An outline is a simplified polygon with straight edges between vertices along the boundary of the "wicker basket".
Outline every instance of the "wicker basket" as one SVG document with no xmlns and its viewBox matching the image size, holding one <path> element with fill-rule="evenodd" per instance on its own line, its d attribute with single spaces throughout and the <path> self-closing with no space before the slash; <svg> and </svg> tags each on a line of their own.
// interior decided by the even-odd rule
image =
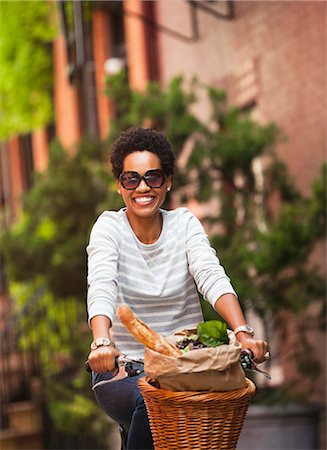
<svg viewBox="0 0 327 450">
<path fill-rule="evenodd" d="M 184 449 L 193 450 L 197 449 L 206 450 L 235 450 L 243 424 L 247 409 L 256 388 L 253 382 L 246 379 L 246 388 L 225 392 L 194 392 L 190 391 L 184 392 L 175 392 L 156 388 L 149 383 L 150 379 L 146 377 L 139 379 L 138 384 L 145 401 L 153 437 L 155 450 L 179 450 Z"/>
</svg>

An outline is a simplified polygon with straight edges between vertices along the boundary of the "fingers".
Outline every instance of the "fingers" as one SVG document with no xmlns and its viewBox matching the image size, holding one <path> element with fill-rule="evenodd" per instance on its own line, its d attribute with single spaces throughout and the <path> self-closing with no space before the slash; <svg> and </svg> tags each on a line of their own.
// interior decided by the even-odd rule
<svg viewBox="0 0 327 450">
<path fill-rule="evenodd" d="M 254 361 L 257 363 L 261 363 L 269 359 L 270 357 L 269 347 L 267 341 L 255 340 L 254 343 L 250 348 L 253 353 L 254 357 Z"/>
<path fill-rule="evenodd" d="M 115 371 L 115 357 L 119 356 L 119 352 L 112 347 L 100 347 L 95 350 L 91 351 L 88 357 L 89 366 L 94 372 L 101 373 L 109 371 Z"/>
<path fill-rule="evenodd" d="M 256 340 L 252 337 L 250 335 L 246 335 L 242 333 L 238 333 L 237 335 L 237 339 L 241 342 L 242 346 L 242 348 L 246 349 L 250 349 L 252 351 L 254 358 L 253 358 L 256 363 L 261 363 L 269 359 L 270 358 L 269 347 L 268 343 L 266 341 L 260 340 Z"/>
<path fill-rule="evenodd" d="M 267 360 L 269 360 L 271 357 L 271 355 L 269 351 L 267 351 L 264 355 L 264 359 Z"/>
</svg>

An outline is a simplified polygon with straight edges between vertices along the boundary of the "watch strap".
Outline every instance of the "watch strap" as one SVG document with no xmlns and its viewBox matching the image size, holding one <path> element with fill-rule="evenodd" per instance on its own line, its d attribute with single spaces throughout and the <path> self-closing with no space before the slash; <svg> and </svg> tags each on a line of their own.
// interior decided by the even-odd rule
<svg viewBox="0 0 327 450">
<path fill-rule="evenodd" d="M 97 337 L 91 344 L 91 350 L 95 350 L 100 347 L 105 346 L 109 346 L 115 348 L 115 345 L 113 341 L 112 341 L 107 337 Z"/>
<path fill-rule="evenodd" d="M 240 332 L 244 332 L 252 336 L 253 337 L 255 333 L 254 332 L 253 328 L 248 325 L 244 324 L 239 326 L 234 329 L 234 334 L 236 335 Z"/>
</svg>

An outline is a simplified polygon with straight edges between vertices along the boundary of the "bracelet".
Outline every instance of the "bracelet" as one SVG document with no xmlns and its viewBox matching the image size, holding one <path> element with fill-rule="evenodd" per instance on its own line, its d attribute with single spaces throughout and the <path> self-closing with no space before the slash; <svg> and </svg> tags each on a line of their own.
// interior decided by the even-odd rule
<svg viewBox="0 0 327 450">
<path fill-rule="evenodd" d="M 100 338 L 96 338 L 91 344 L 91 350 L 95 350 L 100 347 L 103 346 L 109 346 L 115 348 L 115 345 L 113 341 L 106 337 L 98 337 Z"/>
<path fill-rule="evenodd" d="M 255 333 L 254 332 L 253 328 L 248 325 L 244 324 L 246 325 L 241 325 L 234 329 L 234 334 L 237 335 L 237 333 L 242 332 L 244 332 L 252 336 L 253 337 Z"/>
</svg>

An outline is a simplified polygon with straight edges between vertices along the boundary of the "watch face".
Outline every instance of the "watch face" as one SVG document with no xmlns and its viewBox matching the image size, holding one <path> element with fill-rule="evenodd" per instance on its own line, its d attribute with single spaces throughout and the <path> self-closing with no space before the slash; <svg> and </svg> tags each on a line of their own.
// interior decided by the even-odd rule
<svg viewBox="0 0 327 450">
<path fill-rule="evenodd" d="M 247 326 L 245 327 L 247 332 L 252 335 L 254 335 L 254 330 L 249 326 Z"/>
</svg>

